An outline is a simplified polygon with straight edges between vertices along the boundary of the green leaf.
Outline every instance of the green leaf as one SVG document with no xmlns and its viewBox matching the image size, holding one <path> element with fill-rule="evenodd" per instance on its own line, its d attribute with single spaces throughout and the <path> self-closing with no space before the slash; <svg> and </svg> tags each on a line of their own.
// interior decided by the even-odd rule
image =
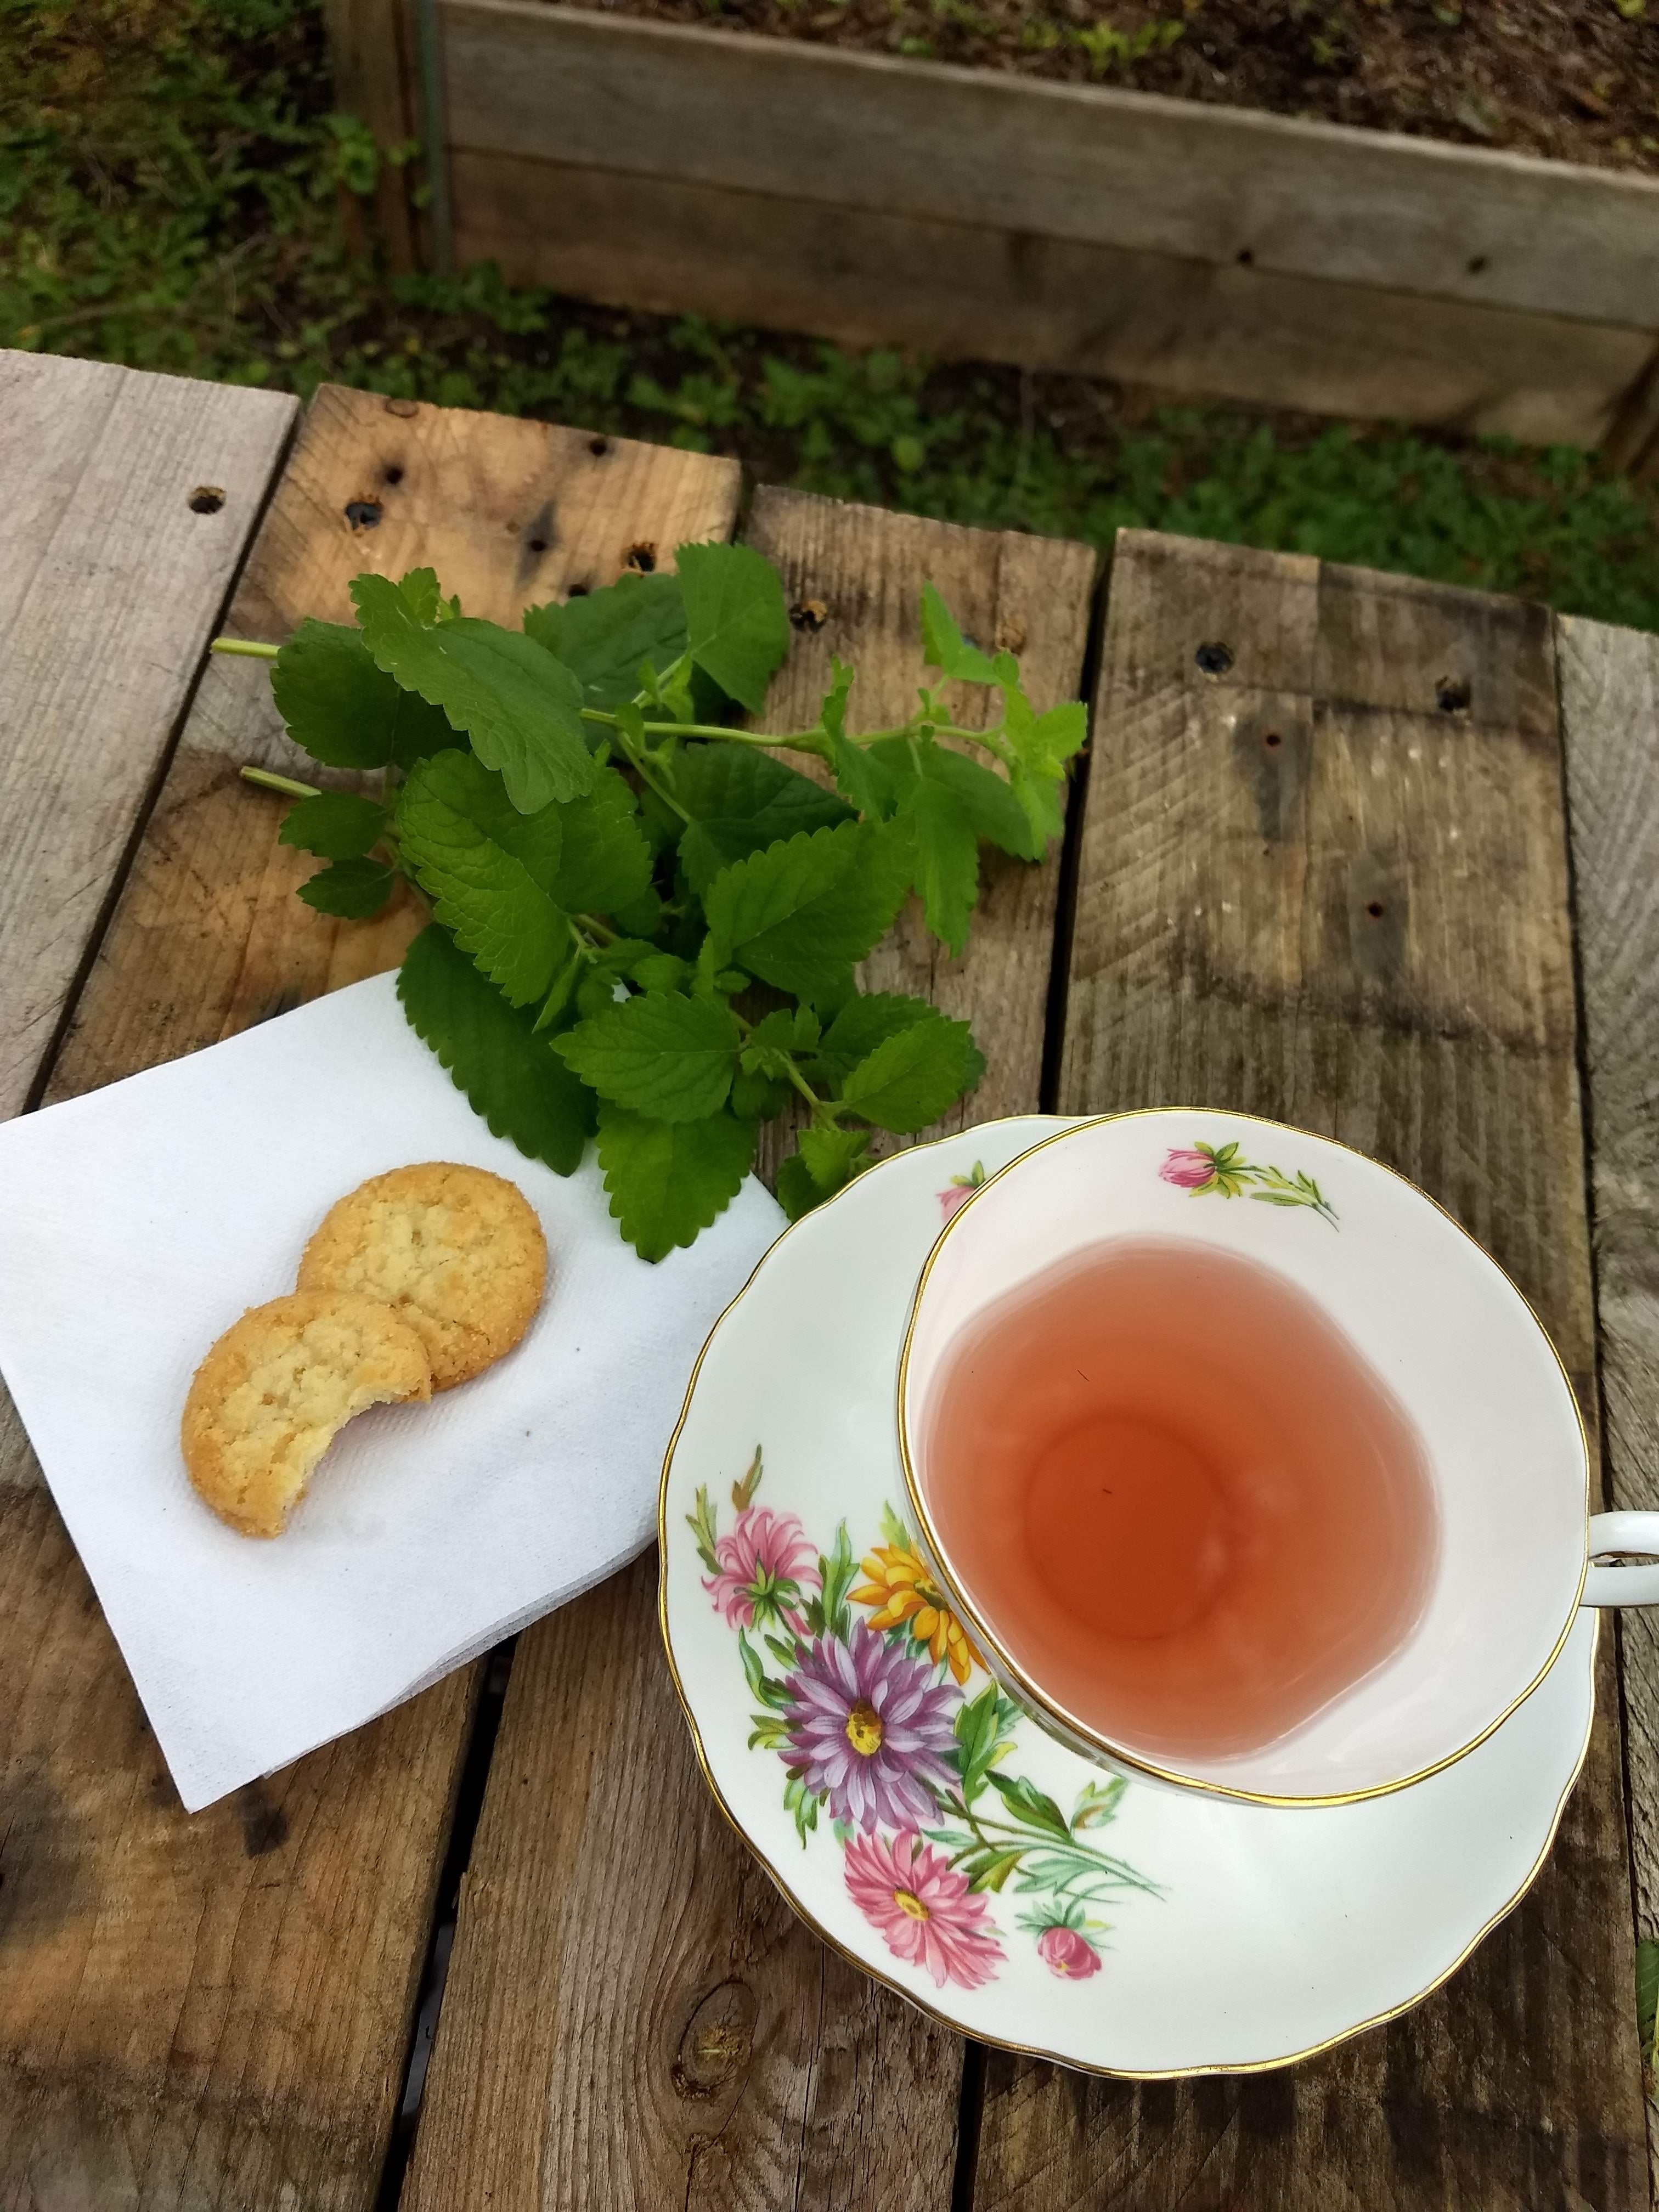
<svg viewBox="0 0 1659 2212">
<path fill-rule="evenodd" d="M 696 543 L 679 547 L 675 560 L 686 615 L 689 647 L 693 659 L 732 698 L 757 713 L 763 707 L 769 679 L 787 654 L 792 636 L 778 572 L 751 547 Z"/>
<path fill-rule="evenodd" d="M 1017 764 L 1010 772 L 1009 789 L 1028 822 L 1036 851 L 1032 857 L 1041 857 L 1050 842 L 1060 835 L 1065 823 L 1061 801 L 1063 785 L 1057 778 L 1036 776 Z"/>
<path fill-rule="evenodd" d="M 591 793 L 564 805 L 560 814 L 563 842 L 557 876 L 550 887 L 558 903 L 572 913 L 610 914 L 639 898 L 650 886 L 652 856 L 629 785 L 615 769 L 599 769 Z"/>
<path fill-rule="evenodd" d="M 680 859 L 692 888 L 702 895 L 722 868 L 781 839 L 851 819 L 847 804 L 760 748 L 714 741 L 687 744 L 674 763 L 674 793 L 694 819 L 680 838 Z"/>
<path fill-rule="evenodd" d="M 964 1863 L 962 1870 L 969 1874 L 970 1890 L 1000 1892 L 1010 1876 L 1021 1863 L 1024 1854 L 1023 1847 L 1016 1847 L 1005 1850 L 989 1850 L 975 1854 Z"/>
<path fill-rule="evenodd" d="M 299 801 L 289 810 L 279 833 L 279 842 L 331 860 L 366 856 L 384 833 L 387 817 L 383 805 L 354 793 L 330 791 Z"/>
<path fill-rule="evenodd" d="M 923 584 L 921 597 L 921 628 L 927 664 L 939 668 L 947 678 L 983 684 L 995 683 L 999 678 L 992 660 L 979 649 L 968 644 L 945 601 L 930 580 Z"/>
<path fill-rule="evenodd" d="M 613 1217 L 619 1221 L 624 1238 L 647 1261 L 659 1261 L 677 1247 L 690 1244 L 735 1197 L 753 1160 L 755 1127 L 721 1113 L 704 1121 L 665 1123 L 607 1104 L 600 1112 L 599 1152 Z"/>
<path fill-rule="evenodd" d="M 735 1018 L 720 1001 L 651 992 L 621 1003 L 562 1035 L 554 1047 L 570 1067 L 603 1097 L 631 1111 L 676 1124 L 705 1121 L 725 1104 L 737 1065 L 740 1034 Z"/>
<path fill-rule="evenodd" d="M 1080 749 L 1087 736 L 1087 709 L 1082 702 L 1066 702 L 1037 715 L 1017 684 L 1004 686 L 1004 736 L 1020 764 L 1034 776 L 1051 779 L 1061 774 L 1067 761 Z"/>
<path fill-rule="evenodd" d="M 706 1486 L 699 1486 L 695 1495 L 695 1512 L 684 1516 L 686 1525 L 692 1529 L 698 1555 L 712 1575 L 720 1572 L 719 1562 L 714 1548 L 717 1539 L 714 1510 Z"/>
<path fill-rule="evenodd" d="M 913 781 L 901 805 L 898 819 L 909 829 L 913 842 L 912 882 L 922 900 L 927 927 L 957 956 L 966 945 L 972 912 L 978 896 L 978 839 L 964 805 L 945 784 L 926 775 Z M 927 751 L 939 751 L 929 741 Z"/>
<path fill-rule="evenodd" d="M 391 895 L 395 872 L 389 866 L 358 856 L 338 860 L 313 876 L 297 890 L 301 899 L 320 913 L 344 919 L 366 919 L 378 912 Z"/>
<path fill-rule="evenodd" d="M 775 1010 L 757 1024 L 744 1041 L 741 1063 L 745 1072 L 787 1079 L 790 1057 L 811 1053 L 819 1041 L 820 1024 L 812 1008 L 803 1006 Z"/>
<path fill-rule="evenodd" d="M 570 948 L 568 920 L 525 863 L 491 836 L 491 828 L 512 830 L 512 812 L 498 784 L 471 756 L 452 749 L 416 765 L 399 795 L 397 820 L 404 859 L 434 902 L 435 915 L 514 1007 L 542 1000 Z M 556 856 L 557 821 L 551 811 L 548 820 L 516 818 L 532 836 L 538 829 L 551 837 Z"/>
<path fill-rule="evenodd" d="M 398 988 L 407 1018 L 491 1130 L 563 1176 L 574 1172 L 592 1126 L 593 1100 L 543 1040 L 534 1036 L 530 1018 L 510 1008 L 441 927 L 434 924 L 414 941 L 402 963 Z"/>
<path fill-rule="evenodd" d="M 932 1019 L 910 1024 L 879 1045 L 848 1075 L 842 1086 L 841 1105 L 866 1121 L 896 1133 L 912 1133 L 930 1125 L 981 1078 L 985 1065 L 974 1043 L 969 1024 L 935 1014 Z"/>
<path fill-rule="evenodd" d="M 878 1046 L 905 1029 L 937 1018 L 938 1009 L 924 999 L 893 994 L 865 994 L 854 996 L 839 1011 L 823 1037 L 818 1056 L 843 1073 L 869 1056 Z"/>
<path fill-rule="evenodd" d="M 803 1129 L 798 1141 L 799 1151 L 821 1199 L 833 1194 L 871 1163 L 868 1135 L 866 1131 L 822 1127 Z"/>
<path fill-rule="evenodd" d="M 419 698 L 403 691 L 391 677 L 377 667 L 358 629 L 307 618 L 282 648 L 272 669 L 272 696 L 291 738 L 318 762 L 338 768 L 375 769 L 396 761 L 400 766 L 453 739 L 446 718 Z"/>
<path fill-rule="evenodd" d="M 853 966 L 869 952 L 892 921 L 908 885 L 909 839 L 886 825 L 847 823 L 775 844 L 720 872 L 703 896 L 709 927 L 738 965 L 776 987 L 811 1000 L 835 1000 L 849 988 Z"/>
<path fill-rule="evenodd" d="M 750 1692 L 757 1701 L 776 1711 L 787 1710 L 791 1701 L 784 1686 L 765 1674 L 763 1663 L 740 1629 L 738 1635 L 739 1653 Z"/>
<path fill-rule="evenodd" d="M 731 1110 L 741 1120 L 763 1121 L 774 1119 L 789 1102 L 792 1093 L 788 1084 L 770 1077 L 740 1068 L 733 1079 L 730 1101 Z"/>
<path fill-rule="evenodd" d="M 364 574 L 350 586 L 366 642 L 378 665 L 432 704 L 442 708 L 453 728 L 466 732 L 481 762 L 501 771 L 513 805 L 526 814 L 591 789 L 596 773 L 580 715 L 581 689 L 574 675 L 531 639 L 475 618 L 461 617 L 428 627 L 415 620 L 399 591 L 385 578 Z"/>
<path fill-rule="evenodd" d="M 684 654 L 687 642 L 685 611 L 678 578 L 666 573 L 645 576 L 625 575 L 615 584 L 563 603 L 532 607 L 523 616 L 524 632 L 572 670 L 581 684 L 586 705 L 605 711 L 634 699 L 641 690 L 641 663 L 647 663 L 658 677 Z"/>
<path fill-rule="evenodd" d="M 999 1793 L 1011 1813 L 1024 1825 L 1070 1842 L 1072 1832 L 1057 1803 L 1024 1777 L 1012 1779 L 990 1770 L 988 1778 Z"/>
<path fill-rule="evenodd" d="M 845 1599 L 860 1568 L 850 1546 L 845 1520 L 838 1525 L 835 1543 L 830 1554 L 820 1554 L 821 1599 L 823 1621 L 830 1632 L 844 1639 L 850 1632 L 851 1621 Z"/>
<path fill-rule="evenodd" d="M 670 992 L 681 990 L 690 984 L 693 972 L 689 963 L 676 955 L 654 949 L 633 959 L 623 972 L 647 992 Z"/>
<path fill-rule="evenodd" d="M 959 1707 L 953 1727 L 958 1746 L 952 1760 L 962 1780 L 964 1802 L 970 1804 L 982 1790 L 998 1747 L 1000 1735 L 1000 1697 L 995 1683 Z"/>
<path fill-rule="evenodd" d="M 1087 1783 L 1079 1794 L 1071 1823 L 1073 1833 L 1080 1833 L 1092 1826 L 1103 1826 L 1114 1820 L 1119 1804 L 1127 1788 L 1126 1778 L 1115 1775 L 1104 1784 Z"/>
<path fill-rule="evenodd" d="M 439 620 L 444 607 L 441 587 L 435 570 L 428 565 L 406 572 L 398 583 L 398 592 L 416 619 L 424 623 L 433 623 Z M 458 599 L 447 611 L 453 615 L 459 612 Z"/>
<path fill-rule="evenodd" d="M 919 748 L 921 771 L 908 738 L 881 738 L 868 750 L 902 796 L 912 789 L 919 772 L 930 781 L 945 786 L 960 802 L 976 836 L 1024 860 L 1040 859 L 1046 848 L 1047 835 L 1040 835 L 1013 783 L 963 753 L 929 739 Z"/>
</svg>

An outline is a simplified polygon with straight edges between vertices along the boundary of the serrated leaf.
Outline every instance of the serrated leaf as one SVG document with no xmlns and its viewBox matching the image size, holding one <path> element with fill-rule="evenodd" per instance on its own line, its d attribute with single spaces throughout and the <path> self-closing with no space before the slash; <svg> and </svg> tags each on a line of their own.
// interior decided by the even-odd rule
<svg viewBox="0 0 1659 2212">
<path fill-rule="evenodd" d="M 678 1247 L 690 1245 L 734 1198 L 753 1160 L 755 1127 L 721 1113 L 704 1121 L 665 1123 L 607 1104 L 600 1111 L 599 1152 L 612 1213 L 624 1237 L 644 1260 L 657 1261 Z"/>
<path fill-rule="evenodd" d="M 1070 758 L 1079 750 L 1087 735 L 1087 710 L 1082 702 L 1066 702 L 1038 715 L 1016 684 L 1004 689 L 1004 737 L 1021 766 L 1036 777 L 1051 779 L 1059 775 Z"/>
<path fill-rule="evenodd" d="M 377 665 L 430 704 L 442 708 L 453 728 L 467 732 L 479 760 L 501 772 L 514 806 L 529 814 L 553 801 L 574 799 L 592 788 L 596 773 L 580 715 L 582 690 L 574 673 L 531 639 L 475 618 L 460 617 L 428 627 L 416 620 L 401 594 L 386 579 L 364 574 L 350 586 L 365 641 Z"/>
<path fill-rule="evenodd" d="M 974 1044 L 969 1024 L 935 1015 L 931 1020 L 917 1023 L 890 1036 L 848 1073 L 842 1086 L 841 1104 L 863 1119 L 895 1133 L 915 1133 L 935 1121 L 983 1074 L 984 1062 Z"/>
<path fill-rule="evenodd" d="M 939 668 L 947 678 L 982 684 L 997 682 L 997 672 L 990 658 L 965 641 L 957 622 L 934 586 L 929 580 L 923 585 L 921 597 L 921 629 L 927 663 Z"/>
<path fill-rule="evenodd" d="M 775 1194 L 789 1222 L 799 1221 L 823 1201 L 826 1194 L 818 1188 L 806 1164 L 798 1152 L 788 1155 L 779 1165 Z"/>
<path fill-rule="evenodd" d="M 755 712 L 763 707 L 769 679 L 787 653 L 792 636 L 781 586 L 775 568 L 751 547 L 694 543 L 678 549 L 676 565 L 685 611 L 690 657 L 732 697 Z"/>
<path fill-rule="evenodd" d="M 708 1120 L 725 1104 L 737 1065 L 740 1033 L 735 1018 L 722 1002 L 666 993 L 651 993 L 628 1000 L 573 1029 L 557 1040 L 556 1048 L 571 1068 L 605 1099 L 663 1122 L 683 1123 Z"/>
<path fill-rule="evenodd" d="M 685 610 L 677 577 L 660 573 L 646 576 L 625 575 L 613 585 L 565 602 L 529 608 L 522 617 L 525 633 L 573 670 L 582 687 L 586 705 L 611 711 L 641 691 L 641 663 L 658 677 L 684 653 L 687 641 Z"/>
<path fill-rule="evenodd" d="M 975 834 L 1018 858 L 1040 860 L 1046 848 L 1047 835 L 1040 835 L 1011 781 L 964 754 L 930 740 L 920 749 L 921 768 L 908 738 L 882 738 L 868 750 L 902 796 L 911 788 L 919 773 L 948 788 L 963 805 Z"/>
<path fill-rule="evenodd" d="M 338 918 L 357 920 L 368 918 L 379 911 L 389 897 L 396 878 L 391 866 L 362 857 L 338 860 L 315 874 L 298 888 L 298 897 L 318 911 Z"/>
<path fill-rule="evenodd" d="M 978 896 L 978 839 L 964 805 L 947 785 L 926 775 L 914 781 L 901 804 L 897 819 L 908 829 L 913 841 L 912 879 L 922 902 L 927 927 L 957 956 L 966 945 L 973 908 Z"/>
<path fill-rule="evenodd" d="M 364 769 L 404 764 L 453 739 L 445 715 L 400 686 L 375 664 L 358 629 L 308 619 L 301 623 L 272 666 L 272 696 L 291 738 L 316 760 L 331 767 Z"/>
<path fill-rule="evenodd" d="M 484 824 L 513 811 L 502 805 L 498 786 L 471 757 L 452 748 L 417 765 L 398 796 L 398 826 L 404 860 L 434 902 L 435 915 L 514 1007 L 542 1000 L 570 948 L 567 918 L 520 859 L 500 844 Z M 556 840 L 556 817 L 543 827 Z"/>
<path fill-rule="evenodd" d="M 492 1132 L 563 1176 L 574 1172 L 592 1127 L 594 1100 L 543 1040 L 533 1034 L 530 1017 L 514 1010 L 435 923 L 413 942 L 399 971 L 398 993 L 409 1020 Z"/>
<path fill-rule="evenodd" d="M 653 858 L 628 783 L 614 769 L 599 769 L 592 792 L 561 809 L 562 847 L 558 874 L 550 888 L 558 902 L 571 913 L 613 914 L 649 890 Z"/>
<path fill-rule="evenodd" d="M 428 565 L 406 572 L 398 580 L 397 588 L 416 619 L 424 623 L 436 623 L 443 605 L 441 586 L 435 570 Z M 459 602 L 453 611 L 459 612 Z"/>
<path fill-rule="evenodd" d="M 694 819 L 681 836 L 678 853 L 689 882 L 700 895 L 705 891 L 720 869 L 793 834 L 851 820 L 847 804 L 760 748 L 714 741 L 686 744 L 674 763 L 674 793 Z"/>
<path fill-rule="evenodd" d="M 871 1163 L 870 1140 L 866 1131 L 823 1127 L 803 1129 L 799 1139 L 799 1152 L 821 1196 L 831 1196 Z"/>
<path fill-rule="evenodd" d="M 387 815 L 383 805 L 357 794 L 342 792 L 324 792 L 298 801 L 286 816 L 279 833 L 279 842 L 331 860 L 366 856 L 384 833 Z"/>
<path fill-rule="evenodd" d="M 1036 857 L 1040 857 L 1050 841 L 1061 834 L 1064 824 L 1061 796 L 1063 787 L 1059 779 L 1036 776 L 1017 765 L 1010 772 L 1009 789 L 1030 824 Z"/>
<path fill-rule="evenodd" d="M 918 1023 L 935 1018 L 939 1011 L 927 1000 L 895 994 L 866 994 L 854 996 L 840 1009 L 822 1039 L 817 1055 L 844 1072 L 864 1060 L 884 1040 Z"/>
<path fill-rule="evenodd" d="M 909 841 L 890 825 L 847 823 L 775 844 L 720 872 L 703 895 L 708 925 L 733 960 L 750 973 L 808 1000 L 833 1000 L 846 993 L 854 965 L 870 951 L 892 921 L 908 885 Z"/>
</svg>

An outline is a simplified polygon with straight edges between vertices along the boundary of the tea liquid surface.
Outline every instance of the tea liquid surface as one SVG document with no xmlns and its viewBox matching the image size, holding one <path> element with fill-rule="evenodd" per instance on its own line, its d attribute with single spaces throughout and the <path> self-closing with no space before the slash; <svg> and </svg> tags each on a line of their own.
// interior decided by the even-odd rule
<svg viewBox="0 0 1659 2212">
<path fill-rule="evenodd" d="M 1059 1703 L 1090 1727 L 1155 1760 L 1212 1759 L 1258 1750 L 1305 1722 L 1376 1668 L 1407 1638 L 1425 1606 L 1438 1554 L 1438 1518 L 1426 1452 L 1414 1423 L 1357 1348 L 1304 1291 L 1273 1270 L 1236 1255 L 1170 1238 L 1105 1241 L 1020 1286 L 981 1315 L 942 1362 L 921 1420 L 921 1484 L 949 1561 L 1000 1646 Z"/>
</svg>

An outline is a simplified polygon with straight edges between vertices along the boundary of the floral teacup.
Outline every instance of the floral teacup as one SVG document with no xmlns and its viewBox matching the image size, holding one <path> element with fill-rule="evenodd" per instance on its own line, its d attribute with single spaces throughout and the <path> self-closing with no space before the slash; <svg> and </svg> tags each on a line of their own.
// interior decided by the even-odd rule
<svg viewBox="0 0 1659 2212">
<path fill-rule="evenodd" d="M 963 1628 L 1010 1694 L 1063 1743 L 1108 1765 L 1188 1788 L 1280 1806 L 1326 1805 L 1381 1796 L 1423 1779 L 1470 1752 L 1538 1686 L 1565 1644 L 1579 1607 L 1659 1601 L 1659 1567 L 1589 1566 L 1596 1553 L 1659 1553 L 1659 1515 L 1589 1515 L 1588 1446 L 1569 1380 L 1543 1328 L 1506 1275 L 1441 1208 L 1401 1176 L 1335 1142 L 1242 1115 L 1164 1109 L 1073 1125 L 977 1185 L 968 1180 L 942 1194 L 945 1224 L 918 1283 L 900 1365 L 896 1423 L 904 1480 L 928 1559 Z M 1091 1723 L 1057 1687 L 1056 1632 L 999 1616 L 971 1571 L 939 1525 L 954 1473 L 923 1417 L 964 1331 L 1010 1291 L 1112 1238 L 1173 1240 L 1273 1269 L 1314 1304 L 1406 1413 L 1422 1442 L 1438 1526 L 1432 1577 L 1414 1624 L 1371 1670 L 1297 1725 L 1249 1751 L 1182 1757 Z"/>
</svg>

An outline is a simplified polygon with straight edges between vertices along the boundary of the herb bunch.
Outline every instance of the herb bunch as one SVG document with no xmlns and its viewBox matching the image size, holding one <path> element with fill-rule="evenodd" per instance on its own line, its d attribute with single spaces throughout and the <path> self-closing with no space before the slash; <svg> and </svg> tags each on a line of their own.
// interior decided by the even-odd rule
<svg viewBox="0 0 1659 2212">
<path fill-rule="evenodd" d="M 838 660 L 813 727 L 772 736 L 732 726 L 736 708 L 757 712 L 792 635 L 778 574 L 750 548 L 702 543 L 680 548 L 676 568 L 526 612 L 520 632 L 464 615 L 430 569 L 353 582 L 356 628 L 306 620 L 281 649 L 220 643 L 272 656 L 274 699 L 291 738 L 327 768 L 382 771 L 381 796 L 313 787 L 252 768 L 246 775 L 297 798 L 280 836 L 325 860 L 299 896 L 331 916 L 371 917 L 406 877 L 428 902 L 433 919 L 406 954 L 397 986 L 408 1018 L 492 1130 L 562 1175 L 574 1171 L 592 1136 L 621 1233 L 648 1261 L 691 1242 L 733 1198 L 753 1161 L 758 1125 L 799 1100 L 805 1120 L 777 1179 L 780 1200 L 796 1219 L 870 1164 L 874 1131 L 921 1131 L 978 1082 L 985 1066 L 969 1029 L 919 998 L 858 991 L 854 974 L 915 889 L 930 928 L 954 954 L 964 946 L 978 891 L 980 841 L 1034 861 L 1060 828 L 1062 776 L 1085 736 L 1081 703 L 1035 711 L 1010 653 L 988 656 L 967 640 L 931 583 L 921 592 L 921 635 L 929 683 L 904 725 L 855 737 L 845 726 L 854 672 Z M 959 728 L 945 695 L 959 684 L 994 690 L 1001 712 L 985 731 Z M 788 750 L 822 762 L 833 790 L 780 759 Z"/>
</svg>

